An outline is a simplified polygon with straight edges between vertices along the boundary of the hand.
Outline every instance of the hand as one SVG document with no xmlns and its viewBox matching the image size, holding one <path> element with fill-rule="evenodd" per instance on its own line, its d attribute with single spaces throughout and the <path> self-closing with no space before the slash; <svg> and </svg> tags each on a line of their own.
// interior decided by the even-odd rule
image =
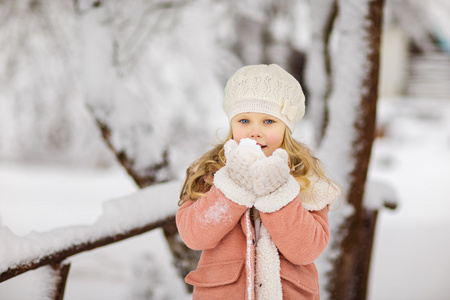
<svg viewBox="0 0 450 300">
<path fill-rule="evenodd" d="M 242 139 L 239 145 L 233 140 L 229 140 L 224 146 L 225 155 L 226 159 L 226 166 L 228 173 L 229 177 L 236 183 L 244 188 L 248 190 L 252 190 L 253 186 L 251 177 L 249 173 L 250 171 L 250 166 L 255 162 L 264 158 L 265 156 L 260 146 L 257 145 L 256 141 L 249 139 Z"/>
<path fill-rule="evenodd" d="M 286 151 L 282 149 L 278 149 L 273 152 L 272 156 L 266 158 L 255 162 L 251 167 L 250 170 L 252 177 L 253 190 L 257 196 L 261 196 L 269 194 L 276 190 L 280 187 L 287 182 L 290 176 L 290 169 L 288 165 L 288 155 Z"/>
<path fill-rule="evenodd" d="M 269 213 L 277 211 L 295 199 L 299 195 L 300 187 L 295 179 L 290 173 L 290 169 L 288 165 L 288 155 L 286 151 L 282 149 L 276 149 L 271 156 L 254 162 L 250 169 L 252 179 L 253 191 L 257 197 L 254 204 L 255 208 L 264 213 Z"/>
<path fill-rule="evenodd" d="M 214 174 L 214 185 L 229 199 L 237 204 L 244 205 L 248 207 L 252 207 L 256 199 L 256 196 L 253 192 L 253 188 L 252 179 L 249 173 L 251 165 L 256 161 L 265 158 L 264 153 L 254 140 L 246 139 L 241 139 L 239 146 L 234 140 L 230 140 L 224 145 L 224 149 L 226 158 L 226 165 Z"/>
</svg>

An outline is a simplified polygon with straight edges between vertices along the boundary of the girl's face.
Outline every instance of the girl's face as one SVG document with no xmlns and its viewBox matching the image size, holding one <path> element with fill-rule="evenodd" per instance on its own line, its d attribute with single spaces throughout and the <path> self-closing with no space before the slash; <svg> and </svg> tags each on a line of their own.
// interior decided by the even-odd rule
<svg viewBox="0 0 450 300">
<path fill-rule="evenodd" d="M 233 138 L 238 144 L 242 138 L 249 138 L 254 140 L 261 146 L 262 150 L 266 156 L 270 156 L 277 149 L 281 147 L 283 140 L 286 127 L 283 121 L 273 116 L 261 113 L 248 112 L 239 114 L 233 117 L 231 121 L 231 127 L 233 135 Z"/>
</svg>

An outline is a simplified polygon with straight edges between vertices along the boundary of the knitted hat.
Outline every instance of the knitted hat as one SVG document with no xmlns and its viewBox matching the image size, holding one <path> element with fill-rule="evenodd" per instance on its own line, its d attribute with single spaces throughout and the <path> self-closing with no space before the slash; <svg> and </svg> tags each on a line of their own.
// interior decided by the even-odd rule
<svg viewBox="0 0 450 300">
<path fill-rule="evenodd" d="M 268 114 L 280 119 L 290 128 L 291 132 L 293 132 L 297 123 L 301 120 L 305 112 L 305 97 L 298 81 L 291 75 L 279 66 L 275 64 L 269 65 L 253 65 L 240 68 L 228 81 L 225 88 L 225 94 L 223 104 L 223 108 L 230 121 L 236 114 L 247 112 L 254 112 Z"/>
</svg>

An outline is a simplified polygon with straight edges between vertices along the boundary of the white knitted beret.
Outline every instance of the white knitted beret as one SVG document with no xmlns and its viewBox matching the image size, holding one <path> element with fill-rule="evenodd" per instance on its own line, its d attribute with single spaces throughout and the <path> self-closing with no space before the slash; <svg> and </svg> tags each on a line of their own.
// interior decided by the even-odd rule
<svg viewBox="0 0 450 300">
<path fill-rule="evenodd" d="M 250 112 L 264 113 L 281 119 L 290 129 L 293 132 L 297 123 L 301 120 L 305 112 L 305 97 L 298 81 L 291 75 L 279 66 L 275 64 L 269 65 L 251 65 L 240 68 L 228 81 L 225 88 L 225 94 L 223 104 L 223 108 L 229 120 L 239 113 Z"/>
</svg>

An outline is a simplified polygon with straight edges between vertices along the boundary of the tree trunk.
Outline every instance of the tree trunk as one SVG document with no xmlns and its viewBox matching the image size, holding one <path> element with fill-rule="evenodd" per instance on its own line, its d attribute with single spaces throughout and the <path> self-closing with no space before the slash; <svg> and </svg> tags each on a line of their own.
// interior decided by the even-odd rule
<svg viewBox="0 0 450 300">
<path fill-rule="evenodd" d="M 359 299 L 365 299 L 366 295 L 373 237 L 377 212 L 367 210 L 363 205 L 364 190 L 375 131 L 376 106 L 378 94 L 379 52 L 382 20 L 383 0 L 368 0 L 366 4 L 368 12 L 366 22 L 360 25 L 365 27 L 360 37 L 369 51 L 364 50 L 367 54 L 363 66 L 359 66 L 359 70 L 365 70 L 365 76 L 361 82 L 360 93 L 361 97 L 357 109 L 357 117 L 353 120 L 354 136 L 352 147 L 353 169 L 347 176 L 348 181 L 346 195 L 346 202 L 353 208 L 353 212 L 340 224 L 339 235 L 331 247 L 340 251 L 340 255 L 332 260 L 332 269 L 328 283 L 327 290 L 330 299 L 342 300 Z M 347 10 L 341 16 L 341 21 L 354 20 L 354 13 L 362 13 L 354 7 L 360 8 L 356 3 L 347 5 Z M 356 70 L 347 70 L 351 72 Z"/>
</svg>

